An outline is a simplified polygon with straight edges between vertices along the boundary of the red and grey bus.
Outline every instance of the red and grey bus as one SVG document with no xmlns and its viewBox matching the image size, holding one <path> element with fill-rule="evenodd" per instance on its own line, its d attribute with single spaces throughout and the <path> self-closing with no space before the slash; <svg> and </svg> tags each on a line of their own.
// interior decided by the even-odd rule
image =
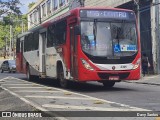
<svg viewBox="0 0 160 120">
<path fill-rule="evenodd" d="M 50 78 L 59 79 L 61 87 L 67 87 L 69 80 L 81 82 L 93 81 L 97 81 L 101 83 L 106 87 L 113 87 L 115 83 L 124 80 L 140 80 L 140 67 L 141 61 L 140 42 L 140 38 L 138 30 L 138 26 L 136 20 L 135 13 L 130 10 L 114 8 L 90 8 L 84 7 L 82 8 L 76 8 L 56 18 L 46 22 L 34 28 L 23 34 L 19 35 L 17 39 L 16 56 L 17 71 L 19 72 L 26 73 L 27 77 L 29 80 L 33 79 L 33 76 L 38 76 L 41 78 Z"/>
</svg>

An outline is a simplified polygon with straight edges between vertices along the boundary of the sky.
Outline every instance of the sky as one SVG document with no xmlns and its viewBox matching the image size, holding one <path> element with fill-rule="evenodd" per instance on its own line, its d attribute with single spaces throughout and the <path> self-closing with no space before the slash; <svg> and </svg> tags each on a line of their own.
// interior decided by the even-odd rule
<svg viewBox="0 0 160 120">
<path fill-rule="evenodd" d="M 36 2 L 38 1 L 36 0 L 21 0 L 19 1 L 23 4 L 20 6 L 20 9 L 22 13 L 22 14 L 26 14 L 28 11 L 28 7 L 29 3 Z"/>
</svg>

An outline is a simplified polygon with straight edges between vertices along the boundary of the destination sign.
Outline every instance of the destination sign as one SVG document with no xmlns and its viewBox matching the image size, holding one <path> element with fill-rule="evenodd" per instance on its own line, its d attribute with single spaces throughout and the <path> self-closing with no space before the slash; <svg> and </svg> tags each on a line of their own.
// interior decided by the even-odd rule
<svg viewBox="0 0 160 120">
<path fill-rule="evenodd" d="M 82 10 L 80 11 L 80 15 L 81 17 L 96 18 L 102 18 L 117 19 L 127 19 L 125 20 L 130 19 L 135 19 L 134 13 L 133 12 L 125 11 L 110 10 Z"/>
</svg>

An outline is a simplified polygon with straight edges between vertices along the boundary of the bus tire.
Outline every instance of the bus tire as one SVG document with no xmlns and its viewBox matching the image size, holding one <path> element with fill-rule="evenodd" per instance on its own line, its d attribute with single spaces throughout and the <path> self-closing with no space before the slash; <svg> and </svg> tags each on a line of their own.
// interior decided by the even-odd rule
<svg viewBox="0 0 160 120">
<path fill-rule="evenodd" d="M 28 64 L 27 69 L 27 74 L 26 72 L 27 80 L 31 81 L 31 79 L 32 81 L 34 77 L 32 77 L 34 76 L 30 74 L 30 69 Z"/>
<path fill-rule="evenodd" d="M 11 73 L 12 72 L 10 68 L 8 68 L 8 72 Z"/>
<path fill-rule="evenodd" d="M 58 67 L 58 79 L 61 87 L 63 88 L 67 88 L 68 86 L 68 82 L 64 77 L 64 71 L 62 65 Z"/>
<path fill-rule="evenodd" d="M 104 83 L 103 81 L 103 86 L 106 88 L 112 88 L 115 84 L 115 82 L 113 81 L 105 81 Z"/>
<path fill-rule="evenodd" d="M 1 71 L 2 74 L 4 72 L 2 68 Z"/>
</svg>

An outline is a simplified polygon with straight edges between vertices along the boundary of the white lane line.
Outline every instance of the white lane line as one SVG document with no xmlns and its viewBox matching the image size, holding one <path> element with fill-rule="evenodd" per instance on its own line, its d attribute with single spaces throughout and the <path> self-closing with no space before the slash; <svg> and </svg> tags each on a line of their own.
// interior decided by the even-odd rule
<svg viewBox="0 0 160 120">
<path fill-rule="evenodd" d="M 45 104 L 41 106 L 46 108 L 61 109 L 67 109 L 68 111 L 68 109 L 72 110 L 70 109 L 75 110 L 88 110 L 103 111 L 142 111 L 145 109 L 135 109 L 123 108 L 119 108 L 107 107 L 109 108 L 101 107 L 97 107 L 83 106 L 79 106 L 67 105 L 63 105 L 49 104 Z"/>
<path fill-rule="evenodd" d="M 52 98 L 51 99 L 53 98 L 60 99 L 67 99 L 80 100 L 90 100 L 92 99 L 81 97 L 68 97 L 54 96 L 36 96 L 28 95 L 24 97 L 31 98 L 46 98 L 44 99 L 48 98 Z M 97 100 L 96 98 L 95 100 Z"/>
<path fill-rule="evenodd" d="M 19 92 L 19 93 L 23 92 L 30 93 L 58 93 L 62 91 L 34 91 L 28 90 L 30 91 L 26 90 L 22 90 L 20 91 L 13 91 L 15 92 Z"/>
<path fill-rule="evenodd" d="M 34 88 L 45 88 L 43 87 L 36 87 L 32 86 L 34 87 L 7 87 L 9 88 L 13 88 L 17 89 L 15 88 L 19 89 L 28 88 L 28 89 L 32 88 L 36 89 Z"/>
<path fill-rule="evenodd" d="M 5 77 L 7 78 L 0 79 L 0 81 L 8 80 L 10 77 Z"/>
<path fill-rule="evenodd" d="M 20 85 L 20 86 L 23 85 L 27 86 L 29 85 L 32 86 L 30 85 L 34 86 L 36 84 L 26 84 L 28 83 L 24 84 L 26 83 L 23 84 L 18 84 L 20 83 L 14 84 L 5 84 L 7 83 L 3 84 L 4 85 L 14 86 L 15 85 L 19 86 Z"/>
<path fill-rule="evenodd" d="M 24 80 L 13 78 L 15 77 L 8 76 L 10 77 L 7 77 L 0 80 L 7 80 L 4 82 L 13 82 L 13 80 L 20 81 L 20 82 L 27 83 L 31 83 L 29 82 Z M 16 81 L 14 81 L 14 82 L 15 82 Z"/>
<path fill-rule="evenodd" d="M 134 109 L 140 109 L 142 108 L 135 107 L 128 105 L 115 102 L 113 102 L 106 100 L 94 97 L 93 97 L 86 95 L 78 93 L 72 92 L 67 90 L 59 89 L 61 88 L 49 87 L 52 88 L 55 90 L 57 90 L 61 91 L 66 92 L 77 95 L 84 97 L 85 97 L 95 100 L 95 99 L 99 101 L 100 101 L 111 104 L 116 104 L 123 107 L 128 107 Z M 15 78 L 13 79 L 16 79 L 20 81 L 23 81 L 21 79 Z M 42 86 L 47 87 L 44 85 L 39 85 Z M 145 110 L 148 111 L 148 109 L 144 109 L 145 112 Z"/>
<path fill-rule="evenodd" d="M 0 86 L 1 88 L 7 91 L 11 94 L 17 97 L 26 103 L 36 108 L 37 109 L 38 109 L 45 112 L 45 111 L 50 111 L 46 109 L 31 101 L 30 101 L 23 97 L 13 92 L 8 89 L 3 87 L 4 86 Z M 55 116 L 54 118 L 58 120 L 69 120 L 63 117 L 58 117 L 60 116 L 56 114 L 52 112 L 53 113 L 49 113 L 51 114 Z M 46 112 L 48 113 L 50 112 Z"/>
</svg>

